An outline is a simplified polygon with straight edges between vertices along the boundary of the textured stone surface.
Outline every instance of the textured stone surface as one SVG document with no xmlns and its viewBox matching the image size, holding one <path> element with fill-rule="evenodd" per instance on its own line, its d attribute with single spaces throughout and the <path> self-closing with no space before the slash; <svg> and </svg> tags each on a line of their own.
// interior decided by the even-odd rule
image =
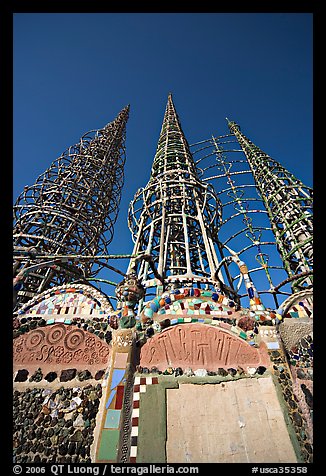
<svg viewBox="0 0 326 476">
<path fill-rule="evenodd" d="M 90 385 L 82 387 L 68 388 L 62 387 L 58 389 L 38 388 L 27 389 L 22 392 L 14 390 L 13 430 L 14 462 L 19 463 L 38 461 L 64 463 L 68 463 L 70 456 L 76 462 L 89 462 L 90 446 L 94 441 L 93 433 L 100 400 L 102 393 L 101 383 L 94 386 Z"/>
<path fill-rule="evenodd" d="M 297 319 L 289 318 L 285 318 L 279 328 L 280 334 L 285 347 L 288 352 L 302 337 L 307 335 L 312 332 L 313 328 L 313 324 L 311 319 L 307 318 Z"/>
<path fill-rule="evenodd" d="M 179 389 L 167 389 L 167 439 L 166 450 L 168 463 L 192 463 L 209 462 L 218 463 L 222 462 L 267 463 L 293 463 L 297 461 L 290 439 L 272 379 L 268 377 L 253 379 L 249 378 L 213 385 L 202 385 L 182 384 Z"/>
</svg>

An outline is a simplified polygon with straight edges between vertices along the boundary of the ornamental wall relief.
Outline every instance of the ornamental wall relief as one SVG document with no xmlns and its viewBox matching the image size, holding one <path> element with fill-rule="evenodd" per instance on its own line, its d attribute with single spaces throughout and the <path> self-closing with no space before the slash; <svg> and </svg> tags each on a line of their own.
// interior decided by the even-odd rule
<svg viewBox="0 0 326 476">
<path fill-rule="evenodd" d="M 25 334 L 21 335 L 13 340 L 13 357 L 14 371 L 25 368 L 31 371 L 38 368 L 56 370 L 69 368 L 84 369 L 90 367 L 95 370 L 104 368 L 108 363 L 110 348 L 108 344 L 95 335 L 77 327 L 60 323 L 32 330 Z"/>
<path fill-rule="evenodd" d="M 203 368 L 213 371 L 217 370 L 219 367 L 226 368 L 239 365 L 245 367 L 257 366 L 262 365 L 266 366 L 270 363 L 266 348 L 254 348 L 240 338 L 232 335 L 226 331 L 209 325 L 199 324 L 181 324 L 160 333 L 148 340 L 141 350 L 140 361 L 140 366 L 150 368 L 154 366 L 161 370 L 165 370 L 168 366 L 195 369 Z"/>
</svg>

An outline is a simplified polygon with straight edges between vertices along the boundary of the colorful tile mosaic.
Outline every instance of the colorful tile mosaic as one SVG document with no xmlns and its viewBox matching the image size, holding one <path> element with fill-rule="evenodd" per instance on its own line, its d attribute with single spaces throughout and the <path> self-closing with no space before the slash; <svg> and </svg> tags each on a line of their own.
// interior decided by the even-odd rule
<svg viewBox="0 0 326 476">
<path fill-rule="evenodd" d="M 180 323 L 181 316 L 190 315 L 205 316 L 211 319 L 218 319 L 232 317 L 237 315 L 238 311 L 236 303 L 219 292 L 189 288 L 182 288 L 182 289 L 166 292 L 160 296 L 146 303 L 140 315 L 141 322 L 145 323 L 156 317 L 161 321 L 165 314 L 176 316 L 171 320 L 171 324 Z M 272 320 L 274 316 L 268 311 L 266 311 L 258 296 L 254 295 L 250 302 L 250 312 L 254 317 L 256 321 L 263 320 Z"/>
<path fill-rule="evenodd" d="M 288 357 L 291 364 L 296 367 L 302 367 L 306 368 L 313 367 L 313 338 L 312 333 L 300 339 L 296 345 L 292 347 L 288 353 Z"/>
<path fill-rule="evenodd" d="M 109 385 L 106 398 L 107 398 L 103 414 L 102 427 L 99 439 L 99 444 L 97 452 L 97 461 L 107 461 L 116 462 L 119 448 L 118 445 L 122 422 L 122 413 L 126 380 L 126 370 L 129 354 L 128 352 L 115 352 L 113 359 L 113 364 L 114 366 L 109 377 Z"/>
<path fill-rule="evenodd" d="M 111 306 L 108 300 L 103 294 L 87 285 L 77 285 L 73 287 L 65 285 L 60 287 L 56 287 L 37 296 L 30 301 L 18 311 L 18 315 L 29 314 L 79 314 L 97 316 L 110 310 Z"/>
<path fill-rule="evenodd" d="M 269 353 L 271 360 L 273 363 L 273 370 L 284 397 L 289 418 L 293 426 L 300 449 L 302 460 L 301 462 L 312 463 L 313 459 L 313 454 L 312 441 L 309 436 L 309 425 L 301 408 L 298 404 L 298 398 L 295 394 L 295 385 L 288 370 L 288 366 L 286 361 L 286 357 L 281 350 L 271 350 Z"/>
<path fill-rule="evenodd" d="M 313 312 L 311 304 L 308 300 L 309 299 L 302 299 L 302 300 L 298 302 L 291 306 L 284 316 L 284 317 L 297 319 L 298 318 L 312 318 L 313 316 Z"/>
</svg>

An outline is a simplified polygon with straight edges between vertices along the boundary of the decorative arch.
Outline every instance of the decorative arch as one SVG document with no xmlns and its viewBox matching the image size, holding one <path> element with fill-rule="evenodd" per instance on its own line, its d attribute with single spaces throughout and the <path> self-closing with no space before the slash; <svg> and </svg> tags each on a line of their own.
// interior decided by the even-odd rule
<svg viewBox="0 0 326 476">
<path fill-rule="evenodd" d="M 215 371 L 219 368 L 228 368 L 236 366 L 249 367 L 268 366 L 270 362 L 266 348 L 262 345 L 259 349 L 251 346 L 242 339 L 231 333 L 226 330 L 209 325 L 205 325 L 198 323 L 193 323 L 189 324 L 183 324 L 170 327 L 149 339 L 143 346 L 140 353 L 140 367 L 156 367 L 163 372 L 168 367 L 173 367 L 190 368 L 194 370 L 203 368 L 210 371 Z"/>
<path fill-rule="evenodd" d="M 140 314 L 141 321 L 145 323 L 152 319 L 159 321 L 164 320 L 168 315 L 172 317 L 171 324 L 177 323 L 178 319 L 186 317 L 188 318 L 195 317 L 202 319 L 237 318 L 240 317 L 239 310 L 235 302 L 227 297 L 219 291 L 202 290 L 198 288 L 183 288 L 181 289 L 168 291 L 146 303 Z M 248 315 L 252 317 L 257 321 L 271 320 L 275 316 L 268 311 L 257 300 L 257 304 L 252 304 L 250 311 L 248 308 Z"/>
<path fill-rule="evenodd" d="M 63 323 L 57 323 L 55 324 L 37 328 L 30 331 L 17 337 L 13 341 L 13 362 L 14 372 L 20 369 L 26 369 L 30 372 L 39 368 L 44 372 L 73 368 L 80 370 L 91 367 L 94 371 L 102 369 L 108 365 L 110 350 L 110 346 L 104 341 L 97 336 L 81 328 L 71 325 L 67 325 Z"/>
<path fill-rule="evenodd" d="M 312 304 L 313 296 L 313 290 L 303 290 L 292 295 L 284 301 L 281 305 L 279 310 L 282 314 L 284 318 L 313 318 L 313 308 Z"/>
<path fill-rule="evenodd" d="M 54 287 L 38 295 L 27 303 L 18 311 L 18 315 L 22 317 L 27 314 L 40 314 L 47 316 L 70 314 L 81 314 L 85 315 L 98 316 L 112 312 L 113 308 L 107 296 L 90 285 L 78 284 L 74 285 L 73 284 Z"/>
</svg>

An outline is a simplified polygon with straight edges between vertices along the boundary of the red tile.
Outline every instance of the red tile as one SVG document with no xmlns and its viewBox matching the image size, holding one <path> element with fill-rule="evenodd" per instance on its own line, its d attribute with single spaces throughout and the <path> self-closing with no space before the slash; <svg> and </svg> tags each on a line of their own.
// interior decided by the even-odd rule
<svg viewBox="0 0 326 476">
<path fill-rule="evenodd" d="M 140 380 L 140 385 L 146 385 L 146 378 L 145 377 L 141 377 Z"/>
<path fill-rule="evenodd" d="M 153 377 L 152 380 L 152 384 L 158 384 L 158 377 Z"/>
<path fill-rule="evenodd" d="M 122 409 L 123 401 L 124 390 L 124 386 L 119 385 L 117 388 L 117 391 L 115 405 L 115 409 Z"/>
<path fill-rule="evenodd" d="M 140 390 L 140 385 L 134 385 L 134 392 L 139 392 Z"/>
<path fill-rule="evenodd" d="M 130 457 L 130 463 L 136 463 L 136 457 Z"/>
<path fill-rule="evenodd" d="M 138 426 L 139 418 L 137 417 L 133 417 L 132 420 L 132 426 Z"/>
<path fill-rule="evenodd" d="M 139 408 L 139 400 L 134 400 L 133 403 L 133 408 Z"/>
</svg>

